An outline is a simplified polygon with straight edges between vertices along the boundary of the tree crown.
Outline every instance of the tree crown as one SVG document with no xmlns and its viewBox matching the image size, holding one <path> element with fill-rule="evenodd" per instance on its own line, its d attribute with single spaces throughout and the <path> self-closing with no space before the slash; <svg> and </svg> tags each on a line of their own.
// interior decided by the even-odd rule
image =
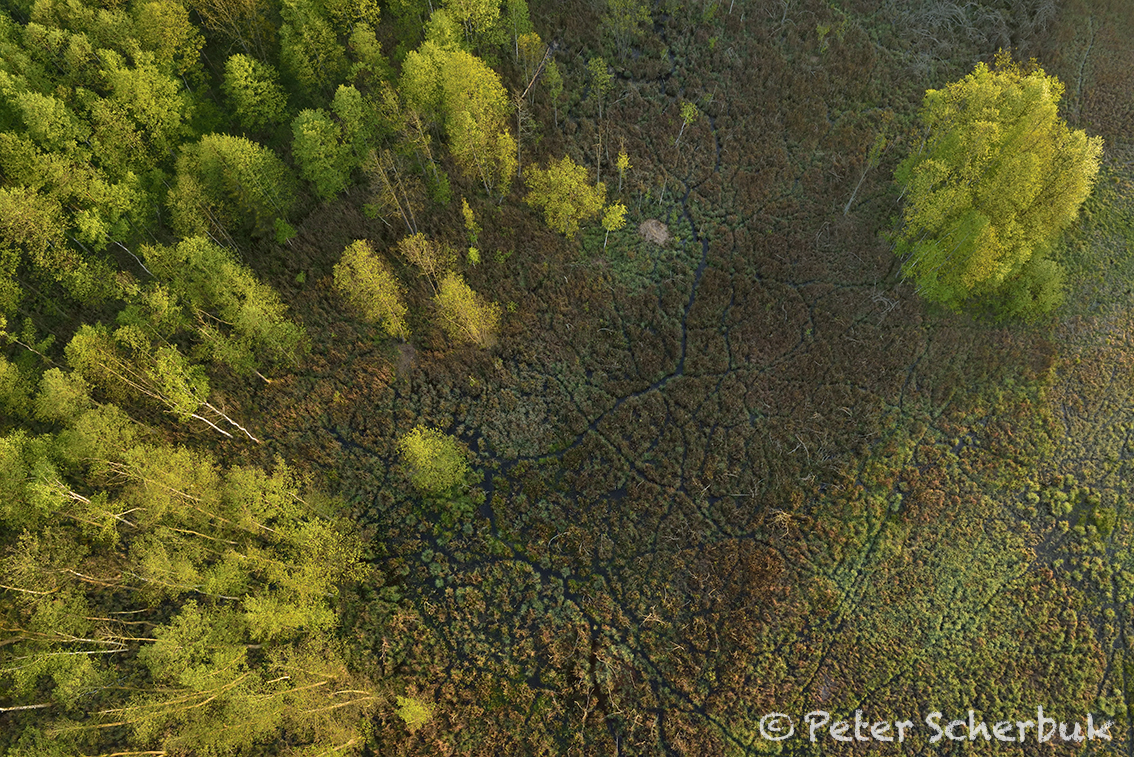
<svg viewBox="0 0 1134 757">
<path fill-rule="evenodd" d="M 896 252 L 904 258 L 903 274 L 916 280 L 922 295 L 956 310 L 973 299 L 994 297 L 1001 312 L 1035 316 L 1058 300 L 1042 289 L 1058 282 L 1047 264 L 1032 263 L 1074 219 L 1098 172 L 1102 141 L 1069 129 L 1056 113 L 1063 84 L 1034 64 L 1022 65 L 1001 54 L 992 68 L 981 62 L 970 75 L 939 90 L 927 90 L 920 117 L 929 134 L 923 147 L 900 165 L 894 177 L 907 193 L 903 228 L 898 235 Z"/>
</svg>

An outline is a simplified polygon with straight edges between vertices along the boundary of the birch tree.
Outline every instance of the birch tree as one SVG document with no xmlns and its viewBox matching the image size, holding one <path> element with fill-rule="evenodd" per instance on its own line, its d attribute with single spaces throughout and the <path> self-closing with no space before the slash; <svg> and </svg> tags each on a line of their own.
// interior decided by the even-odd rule
<svg viewBox="0 0 1134 757">
<path fill-rule="evenodd" d="M 955 310 L 976 299 L 1001 304 L 1022 315 L 1037 315 L 1059 299 L 1046 289 L 1060 281 L 1044 253 L 1055 237 L 1073 221 L 1098 172 L 1103 140 L 1067 127 L 1056 111 L 1064 86 L 1037 66 L 1019 64 L 1002 54 L 993 68 L 981 63 L 962 80 L 926 93 L 920 115 L 927 134 L 925 144 L 901 164 L 894 175 L 905 196 L 904 223 L 897 235 L 896 253 L 903 258 L 903 273 L 917 282 L 920 294 Z M 1026 295 L 1024 300 L 1003 297 L 1010 291 Z"/>
<path fill-rule="evenodd" d="M 404 302 L 404 291 L 386 263 L 376 255 L 370 243 L 365 240 L 356 240 L 345 249 L 341 259 L 334 269 L 334 279 L 336 286 L 354 307 L 362 312 L 366 319 L 379 323 L 389 335 L 402 340 L 408 339 L 410 333 L 405 321 L 408 310 Z"/>
</svg>

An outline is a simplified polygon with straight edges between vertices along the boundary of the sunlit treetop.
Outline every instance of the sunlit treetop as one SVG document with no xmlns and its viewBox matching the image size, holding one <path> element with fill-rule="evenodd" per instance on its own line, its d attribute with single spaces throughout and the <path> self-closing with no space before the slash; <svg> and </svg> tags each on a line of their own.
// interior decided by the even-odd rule
<svg viewBox="0 0 1134 757">
<path fill-rule="evenodd" d="M 919 116 L 928 131 L 925 144 L 899 166 L 894 177 L 905 193 L 904 226 L 899 233 L 896 252 L 904 258 L 903 274 L 916 280 L 920 294 L 955 310 L 972 300 L 1011 297 L 1014 301 L 997 304 L 1001 310 L 1032 316 L 1059 301 L 1051 290 L 1060 280 L 1043 254 L 1059 233 L 1073 221 L 1097 174 L 1103 141 L 1067 127 L 1056 111 L 1064 86 L 1034 63 L 1022 64 L 1001 53 L 992 68 L 981 62 L 970 75 L 939 90 L 928 90 Z"/>
</svg>

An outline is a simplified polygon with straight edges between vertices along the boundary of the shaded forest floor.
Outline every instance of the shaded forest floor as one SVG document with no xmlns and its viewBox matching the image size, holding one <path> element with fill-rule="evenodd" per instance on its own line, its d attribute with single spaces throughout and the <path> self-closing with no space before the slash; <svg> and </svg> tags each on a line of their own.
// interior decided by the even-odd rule
<svg viewBox="0 0 1134 757">
<path fill-rule="evenodd" d="M 1036 326 L 995 325 L 934 310 L 919 300 L 881 236 L 901 209 L 889 180 L 896 162 L 917 144 L 913 118 L 924 90 L 961 77 L 998 45 L 964 27 L 931 27 L 914 2 L 900 23 L 864 3 L 719 6 L 700 23 L 664 17 L 624 63 L 601 132 L 612 156 L 622 144 L 634 163 L 621 191 L 632 221 L 603 252 L 601 230 L 585 231 L 578 245 L 558 239 L 523 205 L 479 200 L 484 263 L 465 272 L 472 286 L 507 306 L 500 343 L 491 351 L 452 351 L 425 325 L 401 352 L 348 314 L 328 276 L 344 245 L 360 236 L 390 245 L 397 235 L 360 213 L 361 188 L 313 214 L 300 231 L 293 258 L 274 276 L 312 337 L 314 352 L 302 372 L 273 382 L 252 399 L 272 451 L 303 465 L 352 503 L 371 540 L 374 561 L 402 593 L 397 607 L 358 598 L 352 630 L 386 676 L 438 707 L 433 721 L 410 738 L 397 718 L 379 723 L 401 754 L 744 754 L 770 747 L 757 734 L 763 712 L 863 711 L 876 720 L 983 711 L 986 720 L 1023 717 L 1038 705 L 1068 720 L 1106 712 L 1123 723 L 1111 750 L 1132 749 L 1126 709 L 1134 666 L 1126 646 L 1134 605 L 1134 528 L 1127 496 L 1134 416 L 1134 341 L 1130 311 L 1134 94 L 1123 74 L 1134 55 L 1128 11 L 1086 1 L 1068 5 L 1016 44 L 1068 84 L 1062 111 L 1072 125 L 1107 138 L 1105 166 L 1082 220 L 1058 252 L 1069 271 L 1069 298 L 1057 320 Z M 414 499 L 395 455 L 396 438 L 425 421 L 467 443 L 478 480 L 468 498 L 451 503 Z M 537 155 L 568 154 L 593 168 L 598 123 L 581 90 L 560 113 L 560 129 L 543 116 Z M 580 20 L 590 11 L 567 4 L 543 22 L 565 30 L 565 58 L 578 68 L 598 43 Z M 664 248 L 640 239 L 636 224 L 651 217 L 666 223 L 672 238 Z M 854 745 L 782 742 L 785 754 L 850 752 Z M 452 209 L 431 219 L 435 233 L 459 239 L 460 217 Z M 695 101 L 703 115 L 680 136 L 680 101 Z M 880 165 L 870 169 L 866 155 L 880 132 L 889 140 Z M 907 751 L 939 754 L 920 738 Z"/>
</svg>

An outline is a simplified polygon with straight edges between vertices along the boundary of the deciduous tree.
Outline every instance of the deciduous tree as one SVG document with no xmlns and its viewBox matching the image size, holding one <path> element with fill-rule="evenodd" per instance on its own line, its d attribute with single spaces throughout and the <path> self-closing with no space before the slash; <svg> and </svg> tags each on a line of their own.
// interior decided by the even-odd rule
<svg viewBox="0 0 1134 757">
<path fill-rule="evenodd" d="M 348 39 L 348 50 L 354 61 L 350 70 L 350 79 L 372 91 L 378 88 L 379 83 L 391 79 L 392 71 L 389 62 L 383 52 L 373 27 L 369 24 L 360 22 L 354 25 Z"/>
<path fill-rule="evenodd" d="M 369 215 L 383 218 L 396 212 L 410 233 L 417 233 L 417 215 L 423 209 L 425 200 L 425 187 L 421 179 L 410 172 L 405 159 L 390 149 L 372 150 L 361 167 L 370 181 L 372 200 L 363 208 Z"/>
<path fill-rule="evenodd" d="M 398 449 L 403 460 L 409 468 L 412 481 L 422 491 L 432 494 L 440 494 L 464 483 L 469 471 L 466 455 L 456 439 L 432 428 L 418 425 L 399 440 Z"/>
<path fill-rule="evenodd" d="M 453 157 L 466 176 L 478 176 L 489 193 L 498 188 L 502 195 L 516 171 L 516 143 L 507 127 L 510 103 L 498 75 L 480 59 L 461 49 L 446 49 L 427 39 L 420 49 L 407 55 L 400 88 L 410 105 L 428 118 L 438 118 L 443 123 Z"/>
<path fill-rule="evenodd" d="M 979 63 L 971 74 L 941 90 L 928 90 L 920 115 L 929 135 L 924 146 L 902 163 L 894 176 L 906 195 L 903 227 L 898 234 L 896 252 L 904 259 L 903 274 L 916 280 L 921 294 L 954 309 L 977 299 L 999 301 L 1001 309 L 1027 316 L 1037 315 L 1059 298 L 1043 291 L 1060 281 L 1043 254 L 1058 233 L 1072 222 L 1095 180 L 1102 147 L 1101 138 L 1088 138 L 1082 130 L 1071 131 L 1058 116 L 1057 106 L 1064 87 L 1036 65 L 1018 65 L 1003 53 L 993 68 Z"/>
<path fill-rule="evenodd" d="M 478 174 L 488 192 L 498 189 L 502 195 L 516 170 L 516 144 L 506 125 L 510 110 L 507 96 L 498 75 L 481 60 L 461 50 L 455 50 L 449 56 L 443 70 L 442 83 L 446 115 L 446 128 L 452 153 L 459 166 L 469 175 Z"/>
<path fill-rule="evenodd" d="M 339 125 L 334 122 L 326 111 L 319 109 L 301 111 L 292 123 L 293 138 L 292 149 L 302 177 L 313 183 L 318 197 L 324 200 L 330 200 L 347 186 L 354 163 L 349 146 L 342 143 Z"/>
<path fill-rule="evenodd" d="M 248 267 L 238 262 L 232 252 L 202 237 L 190 237 L 173 246 L 158 245 L 141 248 L 146 262 L 159 281 L 146 287 L 138 318 L 145 320 L 160 333 L 172 339 L 181 328 L 194 333 L 200 341 L 198 352 L 243 374 L 257 372 L 267 364 L 294 366 L 303 350 L 305 334 L 302 328 L 287 318 L 287 309 L 274 289 L 258 280 Z M 120 323 L 128 323 L 134 310 L 131 306 L 119 318 Z"/>
<path fill-rule="evenodd" d="M 62 279 L 69 267 L 82 275 L 83 262 L 73 252 L 59 260 L 53 260 L 59 253 L 68 251 L 65 240 L 65 232 L 62 209 L 57 201 L 43 197 L 30 189 L 0 187 L 0 315 L 12 314 L 20 302 L 21 290 L 16 278 L 22 262 L 26 259 Z"/>
<path fill-rule="evenodd" d="M 189 111 L 189 101 L 181 81 L 162 71 L 154 64 L 146 62 L 150 55 L 136 59 L 133 66 L 129 66 L 116 54 L 104 54 L 105 66 L 104 71 L 111 94 L 108 101 L 129 117 L 142 137 L 151 158 L 156 162 L 172 157 L 174 147 L 180 143 L 185 135 L 184 123 Z"/>
<path fill-rule="evenodd" d="M 424 234 L 418 233 L 404 238 L 398 242 L 398 250 L 408 261 L 419 268 L 426 277 L 435 292 L 439 291 L 439 284 L 444 276 L 450 271 L 456 261 L 456 255 L 454 250 L 446 244 L 429 239 Z"/>
<path fill-rule="evenodd" d="M 353 167 L 361 164 L 374 145 L 379 126 L 379 115 L 374 104 L 352 85 L 339 85 L 331 104 L 331 110 L 338 119 L 340 131 L 340 142 L 349 150 Z"/>
<path fill-rule="evenodd" d="M 242 127 L 251 131 L 255 131 L 283 122 L 286 117 L 287 95 L 279 83 L 277 73 L 270 65 L 243 54 L 236 54 L 227 58 L 222 88 Z"/>
<path fill-rule="evenodd" d="M 211 133 L 194 144 L 183 147 L 177 162 L 177 179 L 167 198 L 173 218 L 174 228 L 183 236 L 211 234 L 218 239 L 231 239 L 231 234 L 248 233 L 259 236 L 274 235 L 276 219 L 285 219 L 294 202 L 294 176 L 272 150 L 245 138 Z"/>
<path fill-rule="evenodd" d="M 549 59 L 546 64 L 543 76 L 544 81 L 548 89 L 549 96 L 553 105 L 554 121 L 557 128 L 558 126 L 558 105 L 562 97 L 564 90 L 563 80 L 558 65 L 553 59 Z"/>
<path fill-rule="evenodd" d="M 526 0 L 504 0 L 504 20 L 508 27 L 513 39 L 515 56 L 518 61 L 520 55 L 518 43 L 519 36 L 534 31 L 530 18 L 530 10 Z"/>
<path fill-rule="evenodd" d="M 340 262 L 334 267 L 334 280 L 337 287 L 351 303 L 369 320 L 380 323 L 389 335 L 402 340 L 408 339 L 410 333 L 405 321 L 407 312 L 402 288 L 386 263 L 376 255 L 369 242 L 365 240 L 357 240 L 346 247 Z"/>
<path fill-rule="evenodd" d="M 154 52 L 154 62 L 161 68 L 183 76 L 200 64 L 200 54 L 204 44 L 204 38 L 192 22 L 185 6 L 175 0 L 152 0 L 135 6 L 135 28 L 141 48 Z"/>
<path fill-rule="evenodd" d="M 500 15 L 500 0 L 445 0 L 443 7 L 457 23 L 464 27 L 466 36 L 470 40 L 492 28 Z"/>
<path fill-rule="evenodd" d="M 685 100 L 681 105 L 680 112 L 682 120 L 682 124 L 675 142 L 675 146 L 678 144 L 685 128 L 693 123 L 698 119 L 699 112 L 695 104 Z"/>
<path fill-rule="evenodd" d="M 591 88 L 591 95 L 595 101 L 597 110 L 596 163 L 596 183 L 601 177 L 601 151 L 604 101 L 613 88 L 613 77 L 605 60 L 600 57 L 590 58 L 587 66 Z"/>
<path fill-rule="evenodd" d="M 279 30 L 281 66 L 285 74 L 293 78 L 300 88 L 301 92 L 314 103 L 343 81 L 349 69 L 344 49 L 340 43 L 334 30 L 324 14 L 320 3 L 315 0 L 283 0 L 281 7 L 282 23 Z"/>
<path fill-rule="evenodd" d="M 625 173 L 631 166 L 630 160 L 624 148 L 620 148 L 617 158 L 617 167 L 619 171 L 619 177 L 618 192 L 621 193 L 622 185 Z"/>
<path fill-rule="evenodd" d="M 0 438 L 0 609 L 8 633 L 0 650 L 0 685 L 15 708 L 63 710 L 85 722 L 60 722 L 54 737 L 63 744 L 84 731 L 85 751 L 115 751 L 251 755 L 280 742 L 310 752 L 357 753 L 365 742 L 361 726 L 381 700 L 370 684 L 348 668 L 342 647 L 332 639 L 339 589 L 366 576 L 359 539 L 341 523 L 319 514 L 302 498 L 297 479 L 282 463 L 271 472 L 249 467 L 222 468 L 207 454 L 151 442 L 155 434 L 144 428 L 145 442 L 119 435 L 117 445 L 87 444 L 80 454 L 64 454 L 83 419 L 114 406 L 92 407 L 82 385 L 54 369 L 39 405 L 48 406 L 52 398 L 80 398 L 72 418 L 53 411 L 42 418 L 68 426 L 65 432 L 32 437 L 22 432 Z M 115 685 L 127 677 L 137 682 L 126 689 Z M 103 439 L 113 434 L 103 427 L 94 433 Z"/>
<path fill-rule="evenodd" d="M 586 169 L 574 163 L 569 156 L 565 156 L 558 162 L 553 162 L 545 169 L 533 168 L 528 170 L 525 180 L 530 190 L 524 200 L 529 204 L 543 209 L 547 223 L 552 229 L 570 237 L 576 236 L 581 222 L 597 217 L 605 203 L 606 189 L 604 184 L 590 185 Z"/>
<path fill-rule="evenodd" d="M 454 341 L 474 343 L 482 347 L 488 347 L 495 343 L 501 312 L 500 307 L 495 303 L 487 302 L 467 285 L 461 276 L 450 271 L 443 278 L 438 292 L 435 298 L 442 326 Z"/>
<path fill-rule="evenodd" d="M 625 218 L 627 210 L 626 206 L 621 203 L 617 203 L 608 206 L 602 220 L 602 224 L 606 232 L 604 239 L 604 249 L 606 248 L 610 232 L 622 229 L 626 224 Z"/>
<path fill-rule="evenodd" d="M 111 332 L 104 326 L 83 325 L 67 345 L 65 352 L 69 364 L 87 381 L 102 388 L 115 400 L 138 399 L 150 402 L 182 421 L 197 419 L 228 438 L 234 436 L 217 424 L 225 424 L 239 431 L 254 441 L 259 441 L 243 426 L 209 401 L 210 388 L 208 378 L 202 368 L 188 360 L 174 345 L 155 346 L 148 335 L 136 326 L 128 325 Z"/>
<path fill-rule="evenodd" d="M 641 33 L 642 26 L 649 23 L 651 18 L 647 5 L 639 0 L 607 0 L 607 12 L 604 20 L 606 29 L 614 38 L 620 58 L 625 58 L 633 42 Z"/>
<path fill-rule="evenodd" d="M 190 6 L 199 13 L 207 27 L 218 32 L 240 46 L 246 55 L 253 56 L 261 60 L 268 60 L 275 38 L 274 15 L 272 5 L 268 0 L 189 0 Z"/>
</svg>

